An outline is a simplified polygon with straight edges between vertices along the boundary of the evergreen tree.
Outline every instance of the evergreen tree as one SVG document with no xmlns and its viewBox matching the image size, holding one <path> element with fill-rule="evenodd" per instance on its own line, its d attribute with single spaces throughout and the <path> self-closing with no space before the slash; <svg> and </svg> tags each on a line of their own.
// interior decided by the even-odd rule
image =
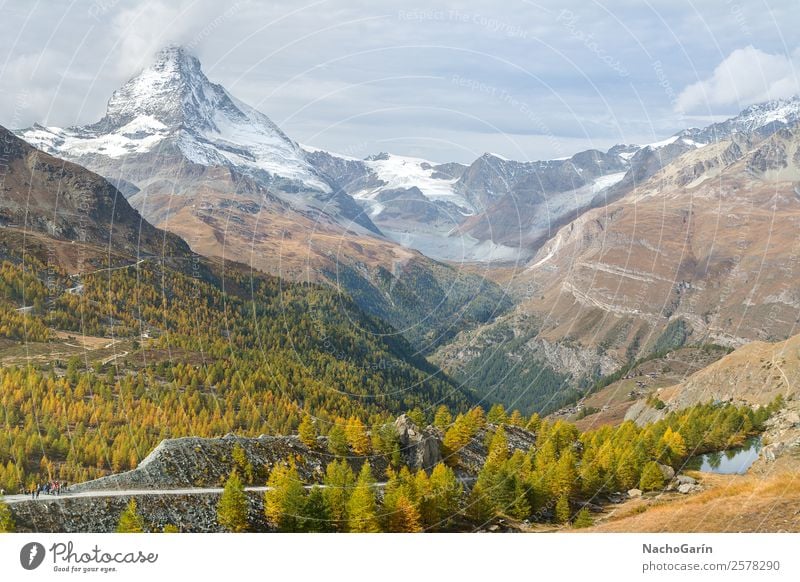
<svg viewBox="0 0 800 582">
<path fill-rule="evenodd" d="M 376 533 L 381 531 L 377 515 L 377 506 L 375 497 L 374 480 L 369 463 L 365 461 L 359 474 L 355 487 L 347 505 L 349 531 L 357 533 Z"/>
<path fill-rule="evenodd" d="M 572 492 L 576 486 L 577 476 L 575 465 L 575 457 L 571 449 L 566 449 L 561 455 L 556 465 L 553 480 L 553 491 L 555 495 L 568 497 Z"/>
<path fill-rule="evenodd" d="M 643 491 L 650 491 L 662 489 L 665 481 L 664 476 L 657 462 L 651 461 L 645 465 L 641 476 L 639 488 Z"/>
<path fill-rule="evenodd" d="M 361 420 L 356 417 L 351 417 L 348 421 L 345 430 L 347 441 L 355 454 L 361 456 L 368 455 L 371 450 L 371 441 Z"/>
<path fill-rule="evenodd" d="M 389 505 L 384 505 L 384 510 L 386 514 L 386 527 L 387 531 L 399 533 L 410 533 L 422 531 L 421 518 L 420 513 L 413 502 L 408 497 L 406 493 L 401 491 L 392 497 Z"/>
<path fill-rule="evenodd" d="M 383 455 L 390 459 L 396 451 L 400 452 L 398 435 L 396 430 L 394 424 L 390 423 L 384 424 L 376 424 L 372 430 L 372 448 L 374 453 L 378 453 Z"/>
<path fill-rule="evenodd" d="M 217 520 L 220 525 L 230 532 L 237 533 L 246 531 L 249 527 L 248 516 L 248 500 L 241 480 L 235 468 L 231 473 L 226 481 L 224 489 L 217 506 Z"/>
<path fill-rule="evenodd" d="M 508 419 L 504 406 L 498 403 L 492 406 L 486 416 L 486 421 L 491 424 L 500 425 L 507 423 Z"/>
<path fill-rule="evenodd" d="M 448 521 L 458 514 L 460 502 L 463 494 L 463 486 L 458 480 L 451 468 L 439 462 L 432 471 L 429 480 L 430 491 L 429 496 L 430 504 L 434 510 L 433 516 L 424 522 L 428 526 L 437 526 L 442 527 Z M 424 471 L 419 471 L 424 475 Z"/>
<path fill-rule="evenodd" d="M 298 434 L 300 439 L 303 444 L 312 449 L 316 447 L 317 441 L 317 430 L 314 422 L 309 414 L 304 414 L 298 429 Z"/>
<path fill-rule="evenodd" d="M 323 497 L 325 502 L 327 512 L 333 528 L 338 531 L 345 531 L 348 523 L 348 516 L 347 509 L 349 500 L 355 485 L 355 477 L 349 465 L 341 459 L 328 464 L 324 481 Z"/>
<path fill-rule="evenodd" d="M 573 523 L 573 528 L 582 528 L 591 527 L 594 523 L 588 508 L 583 507 L 577 514 L 575 519 Z"/>
<path fill-rule="evenodd" d="M 240 444 L 237 442 L 232 451 L 232 457 L 234 465 L 245 478 L 248 483 L 252 483 L 254 479 L 254 469 L 248 458 L 246 453 Z"/>
<path fill-rule="evenodd" d="M 131 498 L 125 509 L 119 518 L 119 522 L 116 531 L 118 533 L 143 533 L 145 530 L 144 525 L 144 521 L 141 515 L 139 514 L 135 498 Z"/>
<path fill-rule="evenodd" d="M 531 469 L 531 462 L 530 457 L 517 450 L 507 462 L 505 469 L 509 483 L 508 488 L 511 499 L 508 508 L 509 513 L 514 517 L 521 520 L 527 518 L 531 512 L 530 493 L 528 485 Z"/>
<path fill-rule="evenodd" d="M 15 521 L 12 513 L 8 505 L 0 498 L 0 533 L 12 533 L 15 529 Z"/>
<path fill-rule="evenodd" d="M 446 406 L 442 405 L 438 407 L 434 417 L 433 425 L 445 431 L 449 428 L 449 427 L 452 422 L 452 416 L 449 410 Z"/>
<path fill-rule="evenodd" d="M 602 485 L 602 480 L 596 464 L 592 461 L 587 461 L 584 454 L 584 459 L 581 465 L 580 471 L 581 493 L 586 497 L 592 497 L 600 492 Z"/>
<path fill-rule="evenodd" d="M 265 493 L 265 514 L 269 521 L 277 526 L 280 532 L 293 532 L 301 530 L 300 524 L 306 502 L 306 492 L 298 473 L 294 461 L 290 460 L 289 465 L 278 465 L 274 467 L 270 474 L 267 484 L 269 488 Z"/>
<path fill-rule="evenodd" d="M 407 415 L 410 420 L 419 427 L 425 427 L 427 423 L 424 412 L 418 407 L 414 407 L 411 411 L 407 412 Z"/>
<path fill-rule="evenodd" d="M 537 413 L 533 413 L 525 427 L 529 431 L 534 433 L 538 432 L 540 427 L 541 421 L 540 415 Z"/>
<path fill-rule="evenodd" d="M 331 531 L 331 523 L 322 488 L 318 486 L 314 486 L 309 493 L 303 511 L 303 515 L 300 521 L 300 531 L 314 533 Z"/>
<path fill-rule="evenodd" d="M 561 524 L 565 524 L 569 521 L 570 515 L 570 507 L 568 497 L 565 495 L 561 495 L 558 499 L 555 509 L 555 518 L 556 522 Z"/>
<path fill-rule="evenodd" d="M 330 453 L 336 456 L 346 456 L 349 451 L 347 442 L 347 438 L 343 429 L 336 423 L 331 429 L 328 435 L 327 447 Z"/>
<path fill-rule="evenodd" d="M 523 427 L 525 424 L 525 420 L 519 410 L 515 409 L 509 418 L 508 423 L 513 426 L 519 427 Z"/>
<path fill-rule="evenodd" d="M 483 484 L 479 479 L 473 487 L 467 500 L 466 505 L 466 514 L 473 523 L 482 524 L 489 520 L 495 513 L 495 507 Z"/>
</svg>

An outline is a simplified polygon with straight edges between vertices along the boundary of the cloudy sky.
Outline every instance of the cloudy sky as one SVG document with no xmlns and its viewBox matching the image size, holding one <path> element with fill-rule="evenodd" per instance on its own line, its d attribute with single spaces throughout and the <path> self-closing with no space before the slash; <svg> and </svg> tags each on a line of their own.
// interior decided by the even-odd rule
<svg viewBox="0 0 800 582">
<path fill-rule="evenodd" d="M 700 126 L 731 115 L 751 103 L 800 93 L 800 17 L 796 0 L 634 0 L 482 1 L 288 0 L 218 2 L 201 0 L 98 0 L 92 1 L 0 0 L 0 124 L 17 129 L 35 122 L 61 126 L 89 123 L 101 118 L 110 92 L 146 65 L 154 52 L 167 44 L 186 44 L 201 60 L 207 75 L 238 97 L 263 111 L 299 142 L 359 157 L 384 150 L 436 160 L 470 161 L 487 150 L 517 159 L 540 159 L 565 156 L 588 147 L 606 148 L 616 143 L 644 143 L 661 139 L 686 126 Z"/>
</svg>

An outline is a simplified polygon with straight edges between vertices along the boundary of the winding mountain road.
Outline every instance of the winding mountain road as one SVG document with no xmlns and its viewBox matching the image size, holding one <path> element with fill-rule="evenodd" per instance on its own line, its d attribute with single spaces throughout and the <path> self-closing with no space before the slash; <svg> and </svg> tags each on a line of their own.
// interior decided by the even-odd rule
<svg viewBox="0 0 800 582">
<path fill-rule="evenodd" d="M 224 491 L 222 487 L 215 487 L 211 488 L 186 488 L 164 489 L 133 489 L 111 490 L 93 490 L 74 492 L 63 492 L 59 495 L 51 495 L 42 493 L 37 499 L 32 499 L 30 494 L 20 494 L 8 495 L 2 498 L 9 505 L 27 501 L 37 502 L 56 501 L 62 499 L 115 497 L 136 496 L 187 495 L 220 494 Z M 257 492 L 264 492 L 274 488 L 265 486 L 247 486 L 244 491 Z M 304 485 L 305 489 L 310 489 L 316 486 L 324 489 L 326 485 Z M 373 487 L 384 487 L 387 482 L 376 482 Z"/>
<path fill-rule="evenodd" d="M 67 491 L 59 495 L 51 495 L 42 493 L 37 499 L 32 499 L 30 494 L 19 494 L 7 495 L 1 498 L 4 502 L 10 505 L 28 501 L 36 503 L 66 499 L 93 498 L 139 496 L 188 495 L 220 494 L 224 491 L 222 487 L 212 487 L 210 488 L 185 488 L 163 489 L 131 489 L 109 490 L 93 490 L 73 492 Z M 255 492 L 264 492 L 274 488 L 263 486 L 247 486 L 244 491 Z M 464 484 L 474 481 L 473 477 L 460 477 L 458 481 Z M 386 487 L 387 481 L 374 483 L 374 487 Z M 304 485 L 305 489 L 310 489 L 316 486 L 326 488 L 322 483 L 317 485 Z"/>
</svg>

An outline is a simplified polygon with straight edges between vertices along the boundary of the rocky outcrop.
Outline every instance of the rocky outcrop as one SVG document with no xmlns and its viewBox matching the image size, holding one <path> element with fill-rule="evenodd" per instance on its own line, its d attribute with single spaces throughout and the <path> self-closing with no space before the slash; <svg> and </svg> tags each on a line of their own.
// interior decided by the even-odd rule
<svg viewBox="0 0 800 582">
<path fill-rule="evenodd" d="M 458 470 L 463 477 L 476 476 L 483 466 L 488 456 L 488 432 L 496 430 L 497 426 L 489 425 L 477 433 L 468 444 L 456 453 L 457 459 L 447 460 L 453 465 L 457 460 Z M 516 450 L 526 452 L 536 444 L 536 434 L 516 426 L 504 425 L 510 453 Z"/>
<path fill-rule="evenodd" d="M 407 415 L 403 414 L 394 421 L 405 462 L 410 468 L 430 470 L 442 460 L 441 449 L 443 434 L 441 430 L 430 426 L 421 430 Z"/>
<path fill-rule="evenodd" d="M 49 498 L 16 503 L 11 506 L 15 519 L 17 532 L 50 532 L 79 533 L 83 532 L 106 533 L 115 531 L 121 514 L 131 499 L 135 498 L 139 514 L 143 517 L 146 529 L 151 532 L 160 532 L 168 525 L 176 526 L 181 532 L 198 532 L 211 533 L 225 531 L 217 522 L 216 509 L 220 493 L 203 493 L 187 495 L 146 495 L 81 498 Z M 248 492 L 248 520 L 254 531 L 270 531 L 264 514 L 263 492 Z"/>
<path fill-rule="evenodd" d="M 675 477 L 675 471 L 673 467 L 663 464 L 659 464 L 658 466 L 665 480 L 670 481 Z"/>
<path fill-rule="evenodd" d="M 315 449 L 307 447 L 295 436 L 262 436 L 258 438 L 244 438 L 233 435 L 227 435 L 221 438 L 207 438 L 189 437 L 164 440 L 133 470 L 74 485 L 71 491 L 163 489 L 190 487 L 217 487 L 223 483 L 235 466 L 232 453 L 237 446 L 244 452 L 247 463 L 253 468 L 253 484 L 263 485 L 273 467 L 292 458 L 302 479 L 308 483 L 320 481 L 327 465 L 335 458 L 327 451 L 324 438 Z M 375 475 L 379 477 L 384 475 L 388 462 L 381 456 L 368 457 L 346 457 L 357 472 L 365 460 L 369 460 Z"/>
</svg>

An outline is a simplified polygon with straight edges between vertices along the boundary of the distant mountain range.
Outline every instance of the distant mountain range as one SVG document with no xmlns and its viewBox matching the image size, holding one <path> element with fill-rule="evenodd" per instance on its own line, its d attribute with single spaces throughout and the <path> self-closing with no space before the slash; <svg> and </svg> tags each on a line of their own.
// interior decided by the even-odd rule
<svg viewBox="0 0 800 582">
<path fill-rule="evenodd" d="M 311 227 L 388 240 L 443 261 L 526 262 L 556 230 L 588 209 L 616 199 L 683 153 L 745 132 L 765 135 L 800 119 L 800 98 L 751 106 L 735 118 L 700 129 L 686 129 L 667 139 L 647 145 L 618 145 L 605 152 L 590 149 L 565 159 L 521 163 L 488 152 L 469 164 L 439 163 L 382 152 L 362 160 L 296 144 L 266 116 L 232 96 L 223 87 L 208 80 L 198 60 L 185 49 L 172 46 L 161 51 L 150 66 L 113 93 L 103 119 L 86 127 L 60 128 L 35 125 L 17 134 L 44 151 L 75 161 L 107 177 L 123 191 L 148 220 L 165 226 L 171 216 L 181 216 L 185 206 L 208 208 L 214 201 L 201 200 L 203 192 L 228 190 L 252 212 L 245 200 L 272 207 L 309 222 Z"/>
</svg>

